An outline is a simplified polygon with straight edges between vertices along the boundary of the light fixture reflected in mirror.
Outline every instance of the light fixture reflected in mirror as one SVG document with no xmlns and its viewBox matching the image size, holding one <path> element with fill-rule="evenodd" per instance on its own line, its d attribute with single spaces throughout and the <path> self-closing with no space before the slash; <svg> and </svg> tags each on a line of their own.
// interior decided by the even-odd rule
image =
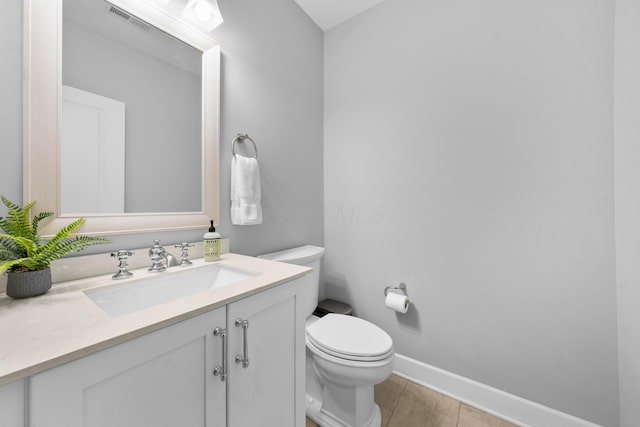
<svg viewBox="0 0 640 427">
<path fill-rule="evenodd" d="M 220 25 L 223 21 L 217 2 L 217 0 L 189 0 L 182 13 L 182 15 L 189 19 L 193 24 L 208 32 Z"/>
<path fill-rule="evenodd" d="M 218 5 L 216 0 L 146 0 L 166 13 L 182 20 L 197 29 L 204 32 L 210 32 L 222 23 L 223 19 Z"/>
</svg>

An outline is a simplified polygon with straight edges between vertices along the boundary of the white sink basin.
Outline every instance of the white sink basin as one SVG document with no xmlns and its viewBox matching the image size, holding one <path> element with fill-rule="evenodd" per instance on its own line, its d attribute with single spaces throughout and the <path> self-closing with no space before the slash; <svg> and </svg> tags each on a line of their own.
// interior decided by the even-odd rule
<svg viewBox="0 0 640 427">
<path fill-rule="evenodd" d="M 87 296 L 106 313 L 113 317 L 120 316 L 196 294 L 230 285 L 258 274 L 234 269 L 216 264 L 182 271 L 175 271 L 180 267 L 175 267 L 165 272 L 159 273 L 155 276 L 103 288 L 83 291 Z"/>
</svg>

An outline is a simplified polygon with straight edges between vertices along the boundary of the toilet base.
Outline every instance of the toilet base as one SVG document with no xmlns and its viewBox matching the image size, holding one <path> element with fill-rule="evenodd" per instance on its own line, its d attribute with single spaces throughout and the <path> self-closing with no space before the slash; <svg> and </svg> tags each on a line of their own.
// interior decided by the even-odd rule
<svg viewBox="0 0 640 427">
<path fill-rule="evenodd" d="M 322 384 L 319 380 L 318 373 L 313 363 L 307 366 L 306 403 L 306 415 L 321 427 L 380 427 L 382 419 L 380 409 L 374 400 L 374 385 L 353 388 L 340 386 L 326 382 Z"/>
<path fill-rule="evenodd" d="M 328 412 L 322 407 L 319 411 L 315 410 L 307 411 L 307 417 L 309 418 L 321 427 L 380 427 L 382 423 L 381 411 L 378 405 L 374 404 L 371 416 L 365 423 L 360 426 L 353 426 L 336 417 L 332 414 Z"/>
</svg>

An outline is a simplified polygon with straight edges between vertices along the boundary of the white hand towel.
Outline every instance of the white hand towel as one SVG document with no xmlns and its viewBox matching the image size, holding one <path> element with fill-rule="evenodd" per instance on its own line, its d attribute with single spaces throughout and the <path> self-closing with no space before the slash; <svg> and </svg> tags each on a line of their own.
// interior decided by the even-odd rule
<svg viewBox="0 0 640 427">
<path fill-rule="evenodd" d="M 233 225 L 253 225 L 262 223 L 260 176 L 258 164 L 256 158 L 248 158 L 237 154 L 232 158 L 231 171 L 231 220 Z"/>
</svg>

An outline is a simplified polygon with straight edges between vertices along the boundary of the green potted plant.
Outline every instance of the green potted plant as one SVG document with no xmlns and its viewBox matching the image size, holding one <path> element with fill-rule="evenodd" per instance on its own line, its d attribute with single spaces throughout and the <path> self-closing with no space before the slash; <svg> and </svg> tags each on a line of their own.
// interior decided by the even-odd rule
<svg viewBox="0 0 640 427">
<path fill-rule="evenodd" d="M 50 212 L 40 212 L 30 219 L 30 210 L 35 205 L 35 201 L 20 207 L 3 196 L 0 197 L 8 210 L 7 217 L 0 217 L 0 228 L 4 231 L 0 235 L 0 274 L 7 272 L 8 276 L 6 294 L 14 298 L 24 298 L 44 294 L 51 288 L 51 278 L 50 263 L 55 260 L 73 251 L 79 251 L 91 245 L 107 243 L 106 239 L 81 235 L 70 236 L 73 231 L 85 221 L 82 217 L 62 228 L 48 241 L 42 240 L 38 235 L 38 223 L 54 214 Z"/>
</svg>

